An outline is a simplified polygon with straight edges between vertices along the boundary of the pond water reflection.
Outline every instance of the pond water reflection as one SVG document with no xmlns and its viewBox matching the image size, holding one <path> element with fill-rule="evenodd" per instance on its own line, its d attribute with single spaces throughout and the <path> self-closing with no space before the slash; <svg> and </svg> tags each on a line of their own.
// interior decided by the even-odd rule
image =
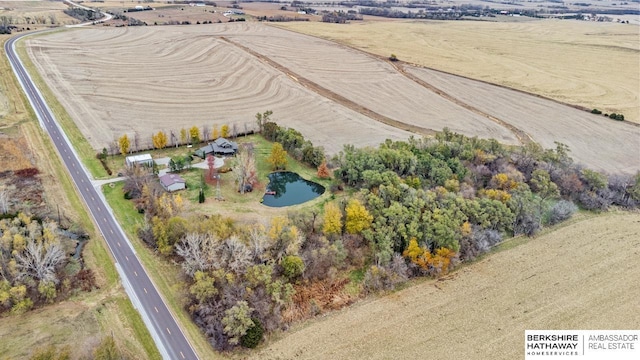
<svg viewBox="0 0 640 360">
<path fill-rule="evenodd" d="M 313 199 L 323 194 L 325 190 L 324 186 L 314 182 L 304 179 L 294 172 L 275 172 L 268 175 L 270 181 L 267 186 L 263 200 L 263 204 L 272 207 L 281 207 L 299 204 Z"/>
</svg>

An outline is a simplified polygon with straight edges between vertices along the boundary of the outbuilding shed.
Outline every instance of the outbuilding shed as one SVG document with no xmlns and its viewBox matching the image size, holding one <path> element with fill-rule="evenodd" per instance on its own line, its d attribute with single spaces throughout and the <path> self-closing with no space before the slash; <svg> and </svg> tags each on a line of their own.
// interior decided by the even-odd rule
<svg viewBox="0 0 640 360">
<path fill-rule="evenodd" d="M 126 163 L 127 167 L 131 167 L 137 165 L 142 165 L 152 167 L 153 165 L 153 160 L 151 155 L 149 154 L 140 154 L 138 155 L 127 156 L 126 159 Z"/>
<path fill-rule="evenodd" d="M 181 190 L 186 188 L 186 181 L 177 174 L 168 173 L 159 177 L 161 185 L 166 191 L 171 192 Z"/>
</svg>

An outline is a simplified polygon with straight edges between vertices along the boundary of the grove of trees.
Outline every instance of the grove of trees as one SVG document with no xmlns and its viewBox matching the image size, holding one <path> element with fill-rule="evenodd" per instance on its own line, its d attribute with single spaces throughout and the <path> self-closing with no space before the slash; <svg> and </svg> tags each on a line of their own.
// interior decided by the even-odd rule
<svg viewBox="0 0 640 360">
<path fill-rule="evenodd" d="M 266 333 L 285 328 L 288 323 L 348 304 L 359 294 L 388 290 L 414 276 L 441 276 L 461 262 L 471 261 L 508 237 L 534 235 L 543 227 L 569 219 L 578 208 L 602 212 L 612 206 L 629 209 L 640 205 L 640 176 L 605 175 L 574 164 L 565 145 L 558 143 L 555 149 L 543 149 L 533 143 L 524 147 L 509 147 L 492 140 L 465 137 L 446 130 L 432 138 L 387 141 L 376 148 L 347 147 L 331 161 L 335 170 L 332 189 L 338 196 L 323 203 L 321 208 L 292 212 L 286 217 L 276 217 L 261 224 L 248 225 L 217 215 L 209 216 L 182 213 L 181 198 L 161 192 L 142 175 L 127 181 L 124 187 L 146 219 L 137 234 L 148 246 L 181 265 L 188 290 L 187 310 L 215 348 L 225 350 L 238 346 L 254 347 Z M 264 135 L 282 152 L 286 151 L 316 167 L 326 162 L 322 148 L 316 148 L 297 131 L 280 127 L 261 114 L 257 119 Z M 239 184 L 250 182 L 252 166 L 241 150 L 236 167 Z"/>
<path fill-rule="evenodd" d="M 66 254 L 62 242 L 62 234 L 56 222 L 37 219 L 21 212 L 14 217 L 8 216 L 0 221 L 0 314 L 7 312 L 14 314 L 20 314 L 40 305 L 51 303 L 64 299 L 78 290 L 90 291 L 95 285 L 95 279 L 92 271 L 84 268 L 80 259 L 72 258 Z"/>
</svg>

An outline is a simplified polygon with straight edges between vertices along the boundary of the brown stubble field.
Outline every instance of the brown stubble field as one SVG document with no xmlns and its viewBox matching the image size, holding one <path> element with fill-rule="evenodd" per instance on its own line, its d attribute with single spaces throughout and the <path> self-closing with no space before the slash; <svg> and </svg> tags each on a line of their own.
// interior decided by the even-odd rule
<svg viewBox="0 0 640 360">
<path fill-rule="evenodd" d="M 406 67 L 408 72 L 455 97 L 497 118 L 504 119 L 511 125 L 524 131 L 532 139 L 546 148 L 555 148 L 554 142 L 560 142 L 569 146 L 571 154 L 575 161 L 600 170 L 632 174 L 640 169 L 640 128 L 637 124 L 615 121 L 600 115 L 595 115 L 538 97 L 522 94 L 497 86 L 424 68 Z"/>
<path fill-rule="evenodd" d="M 107 28 L 74 31 L 41 39 L 29 39 L 29 51 L 37 66 L 90 143 L 99 150 L 121 134 L 138 132 L 143 141 L 150 141 L 150 134 L 161 130 L 172 130 L 177 134 L 182 127 L 209 125 L 236 124 L 242 131 L 245 123 L 251 129 L 255 123 L 254 114 L 270 109 L 278 123 L 298 129 L 317 145 L 324 146 L 329 153 L 337 153 L 346 142 L 360 146 L 377 144 L 388 138 L 398 139 L 407 138 L 410 133 L 374 121 L 352 110 L 336 104 L 297 84 L 295 80 L 263 63 L 239 49 L 211 35 L 211 29 L 221 25 L 112 29 Z"/>
<path fill-rule="evenodd" d="M 624 113 L 626 119 L 640 123 L 640 99 L 638 90 L 640 86 L 640 46 L 637 26 L 611 23 L 594 23 L 578 21 L 545 20 L 521 22 L 490 22 L 468 21 L 445 22 L 429 21 L 383 21 L 354 22 L 348 25 L 313 23 L 283 23 L 278 26 L 337 41 L 382 56 L 388 56 L 393 52 L 402 60 L 435 69 L 511 87 L 591 109 L 598 108 L 604 112 Z"/>
<path fill-rule="evenodd" d="M 19 27 L 38 27 L 46 25 L 50 27 L 52 19 L 56 25 L 77 23 L 78 21 L 62 12 L 69 7 L 61 1 L 27 1 L 19 0 L 15 1 L 5 0 L 0 0 L 0 16 L 5 16 L 11 19 L 13 24 Z M 32 24 L 30 22 L 38 22 L 37 19 L 46 23 Z"/>
<path fill-rule="evenodd" d="M 639 291 L 637 280 L 640 275 L 640 215 L 636 213 L 609 213 L 596 216 L 583 216 L 535 238 L 511 240 L 522 244 L 489 256 L 439 280 L 428 280 L 381 298 L 362 303 L 293 329 L 283 338 L 275 340 L 256 355 L 255 359 L 388 359 L 411 358 L 458 359 L 523 359 L 524 330 L 529 329 L 635 329 L 640 322 L 640 314 L 637 310 Z"/>
<path fill-rule="evenodd" d="M 411 134 L 401 129 L 423 134 L 448 128 L 466 135 L 493 138 L 508 144 L 517 144 L 529 139 L 551 148 L 555 141 L 567 143 L 577 161 L 599 170 L 632 173 L 640 168 L 636 155 L 640 150 L 640 127 L 607 119 L 552 101 L 522 93 L 419 68 L 403 65 L 404 73 L 378 57 L 328 41 L 256 23 L 236 23 L 177 27 L 107 28 L 77 30 L 29 40 L 28 50 L 38 68 L 94 148 L 100 149 L 121 135 L 138 133 L 143 142 L 149 143 L 151 133 L 205 125 L 237 124 L 240 129 L 253 126 L 255 112 L 272 109 L 278 123 L 295 128 L 317 145 L 323 145 L 329 154 L 336 154 L 345 143 L 357 146 L 376 145 L 387 138 L 398 139 L 406 138 Z"/>
</svg>

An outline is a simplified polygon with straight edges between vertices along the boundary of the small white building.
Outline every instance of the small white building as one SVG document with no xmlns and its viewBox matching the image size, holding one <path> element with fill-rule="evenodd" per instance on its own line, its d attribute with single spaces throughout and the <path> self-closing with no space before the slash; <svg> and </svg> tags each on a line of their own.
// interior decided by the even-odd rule
<svg viewBox="0 0 640 360">
<path fill-rule="evenodd" d="M 171 192 L 186 189 L 186 181 L 177 174 L 168 173 L 159 177 L 161 185 L 166 191 Z"/>
<path fill-rule="evenodd" d="M 126 156 L 126 163 L 127 167 L 131 167 L 137 165 L 143 165 L 151 167 L 153 166 L 153 160 L 151 155 L 149 154 L 142 154 L 138 155 Z"/>
</svg>

